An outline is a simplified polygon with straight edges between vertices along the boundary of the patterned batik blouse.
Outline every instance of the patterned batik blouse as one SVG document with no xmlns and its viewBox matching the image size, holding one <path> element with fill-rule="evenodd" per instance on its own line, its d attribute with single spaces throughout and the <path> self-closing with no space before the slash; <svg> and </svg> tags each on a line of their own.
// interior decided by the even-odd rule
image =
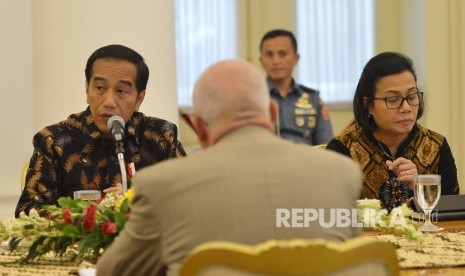
<svg viewBox="0 0 465 276">
<path fill-rule="evenodd" d="M 393 172 L 389 170 L 386 164 L 387 159 L 393 161 L 385 152 L 389 153 L 388 147 L 375 139 L 373 135 L 363 130 L 359 125 L 355 124 L 350 127 L 337 137 L 327 144 L 327 148 L 341 153 L 350 157 L 359 163 L 363 172 L 364 185 L 362 189 L 360 198 L 376 199 L 380 199 L 384 207 L 390 209 L 400 205 L 413 196 L 413 191 L 409 189 L 407 184 L 398 181 L 396 176 Z M 396 158 L 403 157 L 412 161 L 416 166 L 419 175 L 424 174 L 437 174 L 441 175 L 441 194 L 446 195 L 459 193 L 459 186 L 457 178 L 457 171 L 454 159 L 450 148 L 444 136 L 423 127 L 417 123 L 407 137 L 401 144 L 395 156 Z"/>
<path fill-rule="evenodd" d="M 21 211 L 28 213 L 31 208 L 39 209 L 43 205 L 56 203 L 59 197 L 68 196 L 72 197 L 75 190 L 102 190 L 114 186 L 121 181 L 121 176 L 114 141 L 104 136 L 99 130 L 93 121 L 89 107 L 84 112 L 70 115 L 67 120 L 43 129 L 34 136 L 33 141 L 34 151 L 30 161 L 26 177 L 26 183 L 16 208 L 15 215 L 18 216 Z M 170 122 L 160 119 L 146 116 L 139 112 L 135 112 L 132 117 L 126 124 L 125 136 L 123 141 L 125 161 L 128 167 L 127 180 L 129 188 L 131 184 L 131 177 L 134 172 L 149 165 L 168 159 L 187 156 L 181 144 L 177 139 L 177 127 Z"/>
</svg>

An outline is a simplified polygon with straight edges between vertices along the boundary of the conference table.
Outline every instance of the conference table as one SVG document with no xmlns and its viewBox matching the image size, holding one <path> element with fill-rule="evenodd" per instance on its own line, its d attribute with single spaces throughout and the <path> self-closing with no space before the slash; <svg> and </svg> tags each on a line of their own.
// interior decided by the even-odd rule
<svg viewBox="0 0 465 276">
<path fill-rule="evenodd" d="M 20 254 L 9 252 L 6 244 L 2 243 L 0 247 L 0 275 L 36 276 L 37 275 L 80 275 L 79 272 L 81 270 L 95 267 L 95 265 L 89 262 L 84 261 L 78 264 L 74 262 L 56 257 L 55 255 L 51 253 L 44 256 L 39 260 L 31 263 L 23 264 L 15 263 L 20 258 Z"/>
<path fill-rule="evenodd" d="M 436 222 L 435 224 L 445 229 L 438 232 L 426 233 L 425 241 L 420 247 L 414 242 L 407 241 L 403 236 L 384 234 L 377 232 L 365 231 L 363 235 L 391 242 L 397 247 L 396 252 L 398 256 L 401 276 L 425 275 L 465 275 L 465 220 L 459 220 L 455 221 L 446 221 Z M 83 269 L 96 267 L 94 264 L 84 261 L 78 264 L 58 258 L 51 254 L 42 258 L 41 260 L 33 263 L 22 265 L 12 262 L 20 257 L 9 252 L 4 242 L 0 247 L 0 275 L 79 275 L 79 271 Z"/>
</svg>

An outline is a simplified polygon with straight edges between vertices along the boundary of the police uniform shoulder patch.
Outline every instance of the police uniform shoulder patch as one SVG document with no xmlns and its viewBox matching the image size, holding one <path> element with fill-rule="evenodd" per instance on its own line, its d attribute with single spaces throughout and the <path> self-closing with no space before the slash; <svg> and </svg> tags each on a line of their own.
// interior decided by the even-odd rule
<svg viewBox="0 0 465 276">
<path fill-rule="evenodd" d="M 304 92 L 311 94 L 319 94 L 319 91 L 305 86 L 303 85 L 299 85 L 300 89 Z"/>
<path fill-rule="evenodd" d="M 320 98 L 319 103 L 321 107 L 321 110 L 322 116 L 324 120 L 329 120 L 329 111 L 323 101 Z"/>
</svg>

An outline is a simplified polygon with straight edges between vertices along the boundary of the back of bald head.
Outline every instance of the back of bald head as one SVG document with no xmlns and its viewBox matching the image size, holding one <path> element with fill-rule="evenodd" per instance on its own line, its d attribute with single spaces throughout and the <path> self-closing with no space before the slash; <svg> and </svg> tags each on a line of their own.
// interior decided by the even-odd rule
<svg viewBox="0 0 465 276">
<path fill-rule="evenodd" d="M 246 61 L 234 60 L 226 60 L 217 63 L 208 68 L 198 79 L 194 88 L 193 103 L 194 113 L 208 124 L 213 125 L 242 118 L 245 116 L 252 116 L 269 117 L 269 111 L 270 99 L 268 90 L 265 79 L 255 67 Z"/>
</svg>

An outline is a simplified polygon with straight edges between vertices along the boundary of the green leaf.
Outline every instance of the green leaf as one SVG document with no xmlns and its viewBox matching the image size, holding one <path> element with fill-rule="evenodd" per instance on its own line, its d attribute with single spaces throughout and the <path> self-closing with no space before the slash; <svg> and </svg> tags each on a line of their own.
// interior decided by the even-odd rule
<svg viewBox="0 0 465 276">
<path fill-rule="evenodd" d="M 16 249 L 20 242 L 21 242 L 22 238 L 12 238 L 9 242 L 9 247 L 12 251 Z"/>
<path fill-rule="evenodd" d="M 68 208 L 75 207 L 77 203 L 76 204 L 76 200 L 72 199 L 69 197 L 60 197 L 58 200 L 58 205 L 64 208 Z"/>
<path fill-rule="evenodd" d="M 69 224 L 71 225 L 66 225 L 62 230 L 63 235 L 66 236 L 75 238 L 79 237 L 80 233 L 78 229 L 78 228 L 74 225 Z"/>
<path fill-rule="evenodd" d="M 115 221 L 118 226 L 118 229 L 122 229 L 124 227 L 126 219 L 125 220 L 125 215 L 121 213 L 117 212 L 115 214 L 114 212 L 114 217 Z"/>
<path fill-rule="evenodd" d="M 28 225 L 24 225 L 23 228 L 27 230 L 32 229 L 34 229 L 36 227 L 32 224 L 26 224 Z"/>
<path fill-rule="evenodd" d="M 78 200 L 77 204 L 77 208 L 78 207 L 81 209 L 86 210 L 92 203 L 91 201 L 83 200 Z"/>
<path fill-rule="evenodd" d="M 120 211 L 121 213 L 125 213 L 129 212 L 130 208 L 129 203 L 127 198 L 125 199 L 124 199 L 121 205 Z"/>
</svg>

